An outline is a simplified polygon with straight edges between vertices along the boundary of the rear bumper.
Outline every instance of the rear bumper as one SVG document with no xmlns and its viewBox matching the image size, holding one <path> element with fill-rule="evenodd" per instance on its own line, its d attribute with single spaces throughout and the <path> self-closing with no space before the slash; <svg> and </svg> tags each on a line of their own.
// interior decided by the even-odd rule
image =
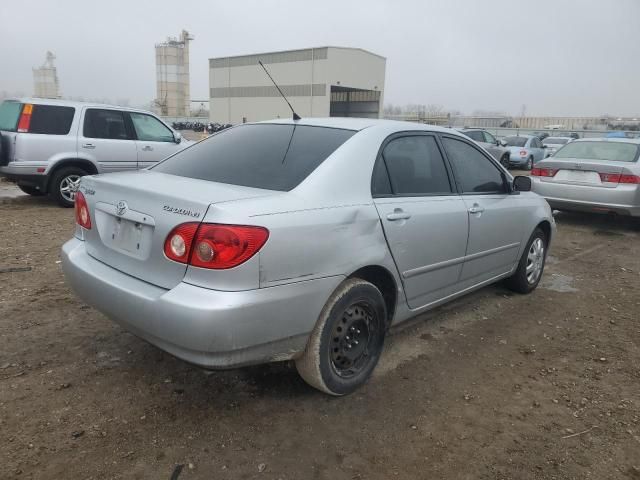
<svg viewBox="0 0 640 480">
<path fill-rule="evenodd" d="M 45 173 L 36 171 L 40 168 L 45 168 L 45 164 L 31 165 L 16 165 L 13 163 L 8 164 L 8 165 L 0 167 L 0 176 L 5 178 L 20 185 L 35 187 L 45 193 L 47 189 L 48 177 Z"/>
<path fill-rule="evenodd" d="M 601 213 L 616 213 L 622 215 L 640 216 L 640 189 L 635 185 L 620 185 L 615 188 L 607 188 L 584 185 L 555 183 L 546 181 L 533 177 L 532 182 L 533 191 L 544 197 L 553 209 Z"/>
<path fill-rule="evenodd" d="M 82 299 L 136 335 L 177 357 L 205 368 L 229 368 L 252 364 L 290 359 L 305 349 L 307 340 L 328 297 L 344 278 L 337 276 L 254 290 L 230 292 L 211 290 L 184 283 L 168 290 L 144 282 L 112 268 L 87 254 L 83 241 L 74 238 L 64 245 L 62 251 L 62 265 L 67 281 Z"/>
<path fill-rule="evenodd" d="M 509 159 L 509 161 L 510 165 L 515 166 L 524 166 L 527 164 L 529 157 L 525 156 L 526 157 L 522 157 L 518 154 L 515 154 L 511 153 Z"/>
</svg>

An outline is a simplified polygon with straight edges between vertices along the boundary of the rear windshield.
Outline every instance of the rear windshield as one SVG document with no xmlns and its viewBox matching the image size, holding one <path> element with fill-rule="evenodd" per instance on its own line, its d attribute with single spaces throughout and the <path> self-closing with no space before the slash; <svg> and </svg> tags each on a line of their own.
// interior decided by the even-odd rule
<svg viewBox="0 0 640 480">
<path fill-rule="evenodd" d="M 349 130 L 319 127 L 270 124 L 254 124 L 240 126 L 223 131 L 171 157 L 154 167 L 152 170 L 175 175 L 223 183 L 271 190 L 288 191 L 294 188 L 327 158 L 332 153 L 357 132 Z"/>
<path fill-rule="evenodd" d="M 638 145 L 630 143 L 620 142 L 594 141 L 581 141 L 569 143 L 555 153 L 555 158 L 564 158 L 593 160 L 610 161 L 633 162 L 637 159 L 638 153 Z"/>
<path fill-rule="evenodd" d="M 10 101 L 4 101 L 0 106 L 0 130 L 9 131 L 16 131 L 17 126 L 19 118 L 21 113 L 22 105 L 20 102 Z"/>
<path fill-rule="evenodd" d="M 553 137 L 549 137 L 544 140 L 544 144 L 566 144 L 569 140 L 570 139 L 564 138 Z"/>
<path fill-rule="evenodd" d="M 528 138 L 527 137 L 509 136 L 511 137 L 506 137 L 503 139 L 506 143 L 507 146 L 516 147 L 524 147 L 527 142 Z"/>
<path fill-rule="evenodd" d="M 64 135 L 68 134 L 74 117 L 75 109 L 71 107 L 48 105 L 34 105 L 29 128 L 29 133 L 57 135 Z"/>
</svg>

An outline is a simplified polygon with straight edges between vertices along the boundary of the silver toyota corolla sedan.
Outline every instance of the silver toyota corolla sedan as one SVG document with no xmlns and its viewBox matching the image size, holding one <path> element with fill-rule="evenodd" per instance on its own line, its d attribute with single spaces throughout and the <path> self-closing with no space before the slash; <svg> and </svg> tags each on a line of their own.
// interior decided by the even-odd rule
<svg viewBox="0 0 640 480">
<path fill-rule="evenodd" d="M 504 279 L 517 292 L 528 293 L 538 285 L 555 227 L 548 203 L 531 191 L 528 177 L 513 177 L 484 150 L 454 130 L 400 122 L 360 119 L 330 118 L 245 124 L 224 131 L 190 147 L 147 170 L 83 177 L 76 199 L 76 235 L 63 246 L 62 261 L 67 280 L 81 298 L 141 338 L 188 362 L 212 369 L 293 359 L 302 377 L 313 386 L 332 395 L 348 394 L 367 380 L 380 356 L 386 331 L 393 325 L 480 287 Z"/>
<path fill-rule="evenodd" d="M 533 190 L 545 197 L 553 208 L 561 210 L 574 210 L 601 213 L 616 213 L 624 215 L 640 216 L 640 167 L 638 163 L 640 140 L 618 138 L 596 139 L 578 139 L 565 145 L 552 156 L 537 164 L 532 172 Z"/>
</svg>

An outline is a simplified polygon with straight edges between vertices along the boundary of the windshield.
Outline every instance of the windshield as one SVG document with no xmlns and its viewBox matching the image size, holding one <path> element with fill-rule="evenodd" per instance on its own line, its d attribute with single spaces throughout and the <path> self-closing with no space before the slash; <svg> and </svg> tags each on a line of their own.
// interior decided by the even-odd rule
<svg viewBox="0 0 640 480">
<path fill-rule="evenodd" d="M 553 137 L 549 137 L 544 140 L 544 144 L 559 144 L 563 145 L 567 143 L 569 139 L 563 138 Z"/>
<path fill-rule="evenodd" d="M 248 124 L 225 130 L 171 157 L 154 167 L 153 170 L 174 175 L 223 183 L 271 190 L 288 191 L 294 188 L 301 182 L 330 155 L 356 132 L 351 130 L 320 127 L 276 124 Z"/>
<path fill-rule="evenodd" d="M 566 158 L 590 160 L 633 162 L 637 159 L 638 153 L 638 145 L 630 143 L 622 142 L 590 141 L 583 141 L 579 142 L 573 142 L 568 144 L 556 152 L 554 158 Z"/>
<path fill-rule="evenodd" d="M 0 130 L 9 131 L 16 131 L 17 124 L 21 113 L 22 105 L 20 102 L 10 101 L 4 101 L 0 106 Z"/>
<path fill-rule="evenodd" d="M 503 139 L 507 146 L 514 147 L 523 147 L 526 145 L 528 138 L 526 137 L 510 136 L 512 137 L 506 137 Z"/>
</svg>

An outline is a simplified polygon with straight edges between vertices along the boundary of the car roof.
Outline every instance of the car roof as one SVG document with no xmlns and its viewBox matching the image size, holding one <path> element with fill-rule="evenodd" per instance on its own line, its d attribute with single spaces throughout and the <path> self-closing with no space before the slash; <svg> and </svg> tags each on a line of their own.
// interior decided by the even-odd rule
<svg viewBox="0 0 640 480">
<path fill-rule="evenodd" d="M 544 140 L 549 141 L 549 139 L 558 139 L 575 140 L 573 137 L 567 136 L 557 136 L 551 135 Z"/>
<path fill-rule="evenodd" d="M 91 107 L 113 109 L 135 112 L 142 112 L 149 113 L 148 110 L 126 107 L 115 105 L 99 103 L 100 102 L 77 101 L 61 99 L 34 98 L 32 97 L 24 97 L 22 98 L 7 98 L 2 101 L 13 101 L 23 103 L 28 103 L 38 105 L 52 105 L 73 107 L 77 108 L 86 107 Z"/>
<path fill-rule="evenodd" d="M 289 124 L 347 129 L 358 131 L 373 127 L 383 127 L 387 129 L 400 131 L 411 130 L 438 132 L 459 135 L 458 131 L 450 128 L 414 122 L 379 119 L 348 117 L 328 117 L 320 118 L 316 117 L 314 118 L 302 118 L 301 120 L 285 119 L 276 119 L 254 123 Z"/>
<path fill-rule="evenodd" d="M 503 138 L 512 137 L 526 138 L 529 139 L 534 138 L 538 138 L 537 135 L 507 135 Z"/>
<path fill-rule="evenodd" d="M 619 138 L 621 137 L 615 138 L 586 138 L 576 139 L 571 143 L 589 141 L 617 143 L 630 143 L 640 145 L 640 138 Z"/>
</svg>

